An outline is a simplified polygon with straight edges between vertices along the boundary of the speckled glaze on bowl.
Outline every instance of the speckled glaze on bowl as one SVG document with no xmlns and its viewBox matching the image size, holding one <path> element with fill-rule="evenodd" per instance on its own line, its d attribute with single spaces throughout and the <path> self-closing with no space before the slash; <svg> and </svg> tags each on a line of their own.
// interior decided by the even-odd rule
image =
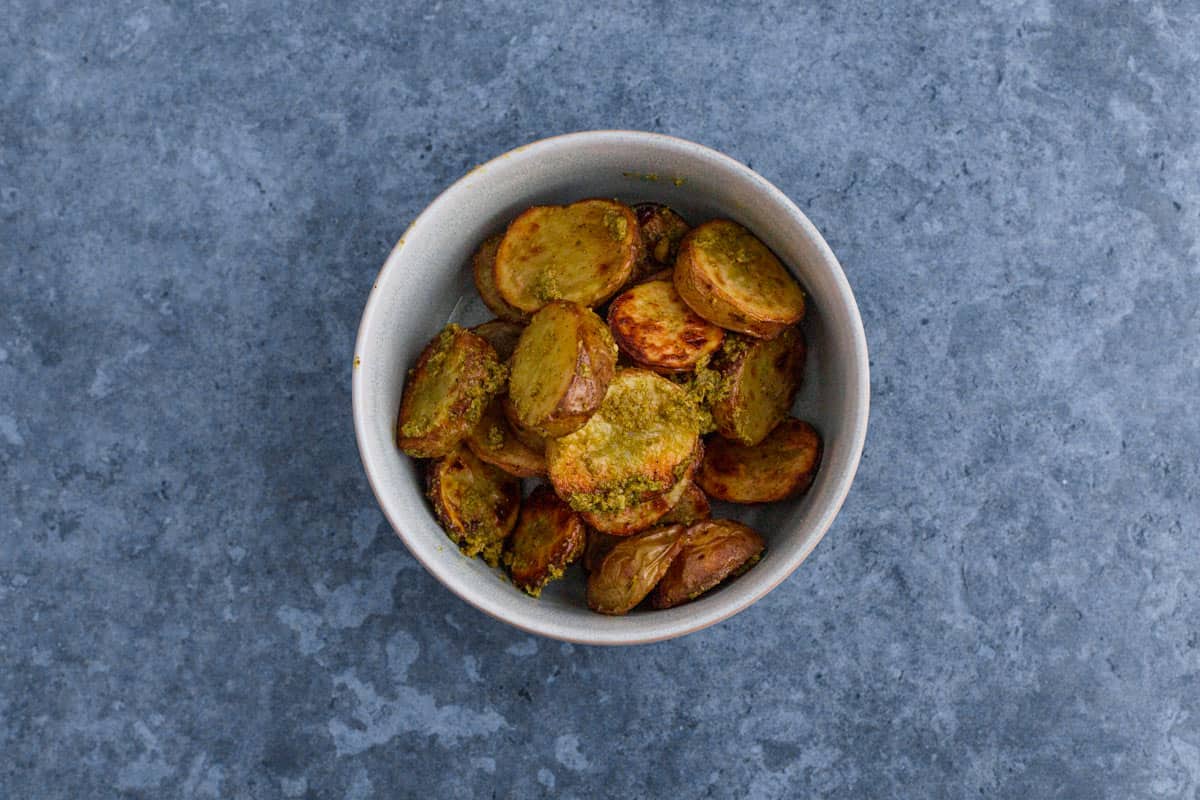
<svg viewBox="0 0 1200 800">
<path fill-rule="evenodd" d="M 839 262 L 814 226 L 783 193 L 748 167 L 704 146 L 664 135 L 626 131 L 591 131 L 555 137 L 520 147 L 471 171 L 435 199 L 410 226 L 387 259 L 370 293 L 358 332 L 353 371 L 353 412 L 358 445 L 370 484 L 388 520 L 415 557 L 450 590 L 480 610 L 528 632 L 577 643 L 614 645 L 654 642 L 697 631 L 744 610 L 790 575 L 816 546 L 838 513 L 855 475 L 866 434 L 869 403 L 868 353 L 859 311 Z M 636 611 L 624 617 L 604 617 L 586 609 L 584 580 L 577 573 L 548 587 L 539 600 L 526 596 L 480 560 L 463 558 L 439 527 L 423 493 L 422 465 L 396 450 L 392 432 L 406 372 L 424 346 L 449 320 L 471 325 L 491 317 L 475 293 L 468 260 L 477 244 L 527 207 L 597 196 L 668 203 L 694 224 L 717 216 L 733 219 L 748 227 L 782 259 L 806 289 L 810 305 L 803 326 L 810 348 L 804 383 L 793 413 L 813 423 L 825 439 L 823 463 L 810 491 L 801 498 L 765 506 L 714 506 L 714 516 L 733 516 L 758 529 L 769 542 L 763 561 L 739 579 L 690 604 L 663 611 Z"/>
</svg>

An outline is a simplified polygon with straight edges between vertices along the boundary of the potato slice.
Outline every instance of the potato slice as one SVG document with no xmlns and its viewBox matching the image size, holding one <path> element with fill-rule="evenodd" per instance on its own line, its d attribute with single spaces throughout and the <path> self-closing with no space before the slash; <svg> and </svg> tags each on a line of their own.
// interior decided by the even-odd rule
<svg viewBox="0 0 1200 800">
<path fill-rule="evenodd" d="M 804 317 L 805 301 L 803 291 L 786 269 L 768 248 L 744 227 L 730 220 L 712 220 L 693 229 L 683 240 L 675 263 L 674 282 L 682 298 L 698 315 L 719 326 L 760 338 L 772 338 Z"/>
<path fill-rule="evenodd" d="M 561 577 L 566 567 L 582 555 L 585 547 L 585 529 L 580 517 L 555 495 L 550 487 L 543 485 L 534 490 L 524 503 L 516 529 L 507 542 L 504 559 L 515 585 L 534 597 L 539 596 L 543 587 L 551 581 Z"/>
<path fill-rule="evenodd" d="M 496 256 L 503 234 L 496 234 L 486 239 L 477 250 L 472 259 L 472 268 L 476 287 L 485 305 L 499 318 L 511 322 L 526 323 L 530 315 L 506 302 L 497 290 L 495 282 L 495 266 Z"/>
<path fill-rule="evenodd" d="M 418 458 L 440 457 L 450 453 L 478 422 L 491 398 L 503 389 L 508 374 L 493 347 L 482 338 L 452 323 L 428 344 L 407 376 L 397 420 L 396 445 L 405 453 Z"/>
<path fill-rule="evenodd" d="M 573 302 L 553 301 L 538 312 L 522 334 L 512 359 L 509 397 L 521 424 L 547 437 L 564 435 L 582 427 L 599 407 L 614 373 L 617 349 L 604 322 L 591 311 Z"/>
<path fill-rule="evenodd" d="M 747 526 L 732 520 L 707 520 L 689 527 L 682 539 L 682 547 L 657 585 L 652 596 L 652 605 L 657 609 L 670 608 L 693 600 L 735 574 L 741 574 L 759 561 L 766 544 L 759 534 Z"/>
<path fill-rule="evenodd" d="M 546 475 L 546 465 L 544 454 L 526 445 L 512 429 L 502 410 L 502 398 L 495 398 L 489 405 L 480 421 L 465 440 L 473 453 L 482 460 L 518 477 L 531 477 Z"/>
<path fill-rule="evenodd" d="M 724 331 L 698 315 L 683 301 L 671 281 L 656 280 L 639 284 L 627 290 L 614 299 L 608 310 L 608 323 L 618 347 L 638 363 L 660 372 L 689 372 L 718 349 L 724 338 Z"/>
<path fill-rule="evenodd" d="M 689 525 L 711 518 L 711 509 L 707 497 L 694 481 L 689 480 L 681 498 L 669 512 L 658 520 L 659 524 L 681 524 Z"/>
<path fill-rule="evenodd" d="M 634 206 L 633 210 L 638 222 L 646 255 L 645 262 L 651 269 L 659 267 L 671 267 L 674 263 L 682 240 L 691 228 L 682 217 L 667 206 L 656 203 L 642 203 Z"/>
<path fill-rule="evenodd" d="M 511 222 L 497 250 L 494 267 L 494 282 L 500 296 L 508 305 L 527 313 L 534 313 L 551 300 L 564 299 L 589 307 L 600 304 L 627 282 L 642 252 L 640 229 L 631 208 L 612 200 L 592 199 L 561 206 L 541 206 L 530 208 Z"/>
<path fill-rule="evenodd" d="M 546 458 L 549 477 L 559 495 L 578 511 L 615 512 L 645 501 L 673 487 L 688 472 L 698 445 L 699 417 L 696 407 L 683 389 L 653 372 L 639 369 L 618 370 L 599 410 L 576 432 L 547 442 Z"/>
<path fill-rule="evenodd" d="M 692 483 L 691 476 L 701 458 L 696 458 L 693 462 L 693 466 L 671 489 L 666 492 L 621 510 L 608 512 L 598 511 L 583 511 L 582 515 L 587 524 L 600 531 L 619 536 L 624 536 L 644 530 L 654 525 L 666 514 L 676 506 Z M 697 456 L 701 455 L 702 451 L 698 451 Z"/>
<path fill-rule="evenodd" d="M 431 464 L 427 477 L 427 491 L 438 519 L 449 537 L 456 542 L 466 556 L 481 555 L 490 566 L 498 566 L 504 540 L 511 532 L 517 521 L 521 496 L 519 480 L 480 460 L 466 446 L 460 446 L 454 453 Z"/>
<path fill-rule="evenodd" d="M 502 362 L 508 362 L 514 352 L 520 336 L 526 325 L 495 319 L 470 328 L 470 331 L 484 339 L 493 346 Z"/>
<path fill-rule="evenodd" d="M 616 543 L 622 540 L 622 537 L 614 536 L 594 529 L 588 528 L 586 536 L 586 541 L 582 564 L 584 571 L 590 573 L 596 570 L 603 559 Z"/>
<path fill-rule="evenodd" d="M 811 484 L 819 464 L 822 452 L 822 443 L 818 433 L 807 423 L 790 416 L 782 422 L 757 446 L 751 447 L 719 437 L 709 440 L 702 465 L 695 480 L 707 494 L 718 499 L 740 503 L 760 503 L 776 501 L 806 491 Z"/>
<path fill-rule="evenodd" d="M 806 354 L 805 340 L 797 327 L 790 327 L 771 340 L 760 340 L 731 335 L 715 365 L 722 375 L 722 388 L 711 407 L 712 414 L 719 433 L 726 438 L 753 446 L 762 441 L 790 410 L 802 377 Z"/>
<path fill-rule="evenodd" d="M 592 610 L 606 615 L 621 615 L 629 612 L 652 591 L 681 549 L 685 527 L 680 524 L 654 528 L 620 540 L 604 557 L 597 568 L 589 576 L 587 586 L 587 603 Z"/>
<path fill-rule="evenodd" d="M 546 447 L 546 438 L 533 429 L 523 425 L 518 418 L 510 397 L 506 395 L 501 398 L 502 410 L 512 432 L 526 447 L 533 451 L 544 455 Z"/>
</svg>

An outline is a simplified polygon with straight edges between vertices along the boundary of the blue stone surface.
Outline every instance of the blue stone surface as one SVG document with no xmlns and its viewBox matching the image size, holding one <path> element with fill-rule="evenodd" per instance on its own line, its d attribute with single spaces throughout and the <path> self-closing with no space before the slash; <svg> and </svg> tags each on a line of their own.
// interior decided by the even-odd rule
<svg viewBox="0 0 1200 800">
<path fill-rule="evenodd" d="M 740 797 L 1200 798 L 1200 6 L 1191 2 L 842 2 L 718 5 L 345 2 L 4 3 L 0 21 L 0 798 Z M 795 199 L 827 236 L 857 292 L 872 352 L 873 418 L 861 471 L 839 520 L 800 571 L 750 610 L 710 630 L 665 644 L 599 650 L 532 638 L 468 608 L 424 572 L 382 520 L 359 465 L 349 410 L 353 332 L 376 271 L 407 224 L 433 196 L 476 163 L 547 134 L 608 126 L 663 131 L 714 146 L 750 164 Z"/>
</svg>

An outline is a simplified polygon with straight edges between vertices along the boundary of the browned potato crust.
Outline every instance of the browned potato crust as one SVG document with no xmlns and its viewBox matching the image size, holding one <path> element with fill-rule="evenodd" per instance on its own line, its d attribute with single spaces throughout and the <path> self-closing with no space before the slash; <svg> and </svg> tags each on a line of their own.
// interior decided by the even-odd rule
<svg viewBox="0 0 1200 800">
<path fill-rule="evenodd" d="M 603 559 L 615 544 L 622 538 L 589 528 L 586 535 L 586 542 L 584 554 L 582 560 L 582 565 L 585 572 L 590 573 L 596 570 Z"/>
<path fill-rule="evenodd" d="M 519 480 L 480 460 L 466 447 L 460 446 L 454 453 L 431 464 L 427 476 L 427 491 L 439 521 L 449 537 L 456 542 L 466 556 L 481 555 L 490 566 L 498 566 L 504 540 L 512 530 L 517 521 L 521 495 Z"/>
<path fill-rule="evenodd" d="M 531 477 L 546 475 L 546 463 L 543 453 L 527 446 L 512 429 L 502 410 L 502 398 L 495 398 L 489 405 L 479 423 L 465 439 L 472 452 L 482 460 L 518 477 Z"/>
<path fill-rule="evenodd" d="M 536 313 L 520 338 L 512 359 L 509 396 L 520 423 L 546 437 L 561 436 L 580 429 L 600 406 L 615 371 L 617 349 L 604 322 L 590 310 L 573 302 L 553 301 Z"/>
<path fill-rule="evenodd" d="M 743 226 L 728 220 L 712 220 L 695 228 L 684 237 L 675 263 L 674 278 L 675 284 L 684 301 L 698 314 L 716 325 L 760 338 L 772 338 L 801 319 L 804 313 L 804 295 L 800 287 L 772 252 Z"/>
<path fill-rule="evenodd" d="M 508 541 L 504 559 L 515 585 L 534 597 L 539 596 L 543 587 L 551 581 L 561 577 L 566 567 L 582 555 L 585 545 L 585 528 L 578 515 L 556 496 L 550 487 L 543 485 L 534 490 L 524 503 L 516 529 Z"/>
<path fill-rule="evenodd" d="M 621 615 L 627 613 L 646 597 L 659 581 L 681 549 L 685 526 L 673 525 L 656 528 L 622 539 L 604 556 L 596 570 L 589 575 L 587 587 L 587 603 L 593 611 L 610 615 Z"/>
<path fill-rule="evenodd" d="M 743 572 L 759 560 L 765 547 L 764 539 L 751 528 L 732 520 L 708 520 L 696 524 L 687 529 L 680 551 L 656 587 L 652 599 L 653 608 L 663 609 L 689 602 L 719 584 L 731 575 Z"/>
<path fill-rule="evenodd" d="M 638 363 L 660 372 L 688 372 L 718 349 L 724 338 L 724 331 L 698 315 L 682 300 L 673 283 L 666 280 L 654 280 L 636 285 L 615 298 L 608 310 L 608 323 L 618 347 Z"/>
<path fill-rule="evenodd" d="M 776 501 L 806 491 L 811 484 L 821 459 L 822 443 L 816 431 L 807 423 L 790 416 L 779 424 L 759 445 L 751 447 L 716 436 L 708 442 L 703 463 L 695 480 L 707 494 L 718 499 L 740 503 L 760 503 Z"/>
<path fill-rule="evenodd" d="M 569 435 L 548 441 L 546 453 L 548 474 L 557 492 L 577 511 L 610 512 L 622 510 L 660 494 L 675 485 L 690 468 L 699 443 L 699 416 L 694 404 L 683 389 L 655 373 L 638 369 L 626 369 L 618 372 L 610 385 L 601 407 L 583 427 Z"/>
<path fill-rule="evenodd" d="M 440 457 L 450 453 L 478 422 L 491 398 L 504 388 L 507 372 L 491 345 L 482 338 L 452 323 L 431 341 L 407 376 L 396 426 L 396 443 L 403 452 L 418 458 Z"/>
<path fill-rule="evenodd" d="M 730 336 L 715 366 L 722 374 L 721 390 L 711 409 L 718 432 L 724 437 L 752 446 L 761 442 L 787 414 L 792 405 L 802 377 L 806 353 L 805 340 L 797 327 L 790 327 L 770 341 Z"/>
<path fill-rule="evenodd" d="M 486 239 L 480 246 L 472 258 L 472 268 L 476 287 L 485 305 L 500 319 L 512 322 L 523 323 L 528 321 L 529 315 L 507 303 L 496 289 L 494 267 L 497 253 L 503 234 L 496 234 Z"/>
<path fill-rule="evenodd" d="M 508 362 L 516 348 L 517 343 L 525 325 L 499 319 L 495 319 L 473 327 L 470 331 L 483 338 L 491 344 L 502 362 Z"/>
<path fill-rule="evenodd" d="M 669 267 L 674 264 L 682 239 L 691 228 L 680 215 L 665 205 L 654 203 L 641 203 L 633 207 L 641 232 L 643 244 L 646 255 L 645 262 L 648 268 Z"/>
<path fill-rule="evenodd" d="M 589 307 L 602 303 L 627 282 L 642 251 L 640 231 L 635 216 L 630 208 L 614 200 L 590 199 L 563 206 L 539 206 L 528 209 L 511 222 L 499 245 L 493 270 L 496 289 L 507 304 L 526 313 L 533 313 L 553 299 L 568 300 Z"/>
<path fill-rule="evenodd" d="M 678 503 L 665 515 L 658 522 L 662 524 L 677 524 L 691 525 L 700 521 L 709 519 L 711 515 L 710 505 L 706 495 L 693 481 L 688 481 L 687 486 Z"/>
</svg>

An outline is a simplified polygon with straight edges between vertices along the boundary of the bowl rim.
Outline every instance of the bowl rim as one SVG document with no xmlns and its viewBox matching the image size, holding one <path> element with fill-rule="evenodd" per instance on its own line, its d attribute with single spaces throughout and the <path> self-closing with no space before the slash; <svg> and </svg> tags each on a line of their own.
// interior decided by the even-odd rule
<svg viewBox="0 0 1200 800">
<path fill-rule="evenodd" d="M 660 133 L 623 129 L 598 129 L 566 133 L 535 140 L 506 151 L 470 169 L 439 193 L 411 222 L 386 257 L 374 279 L 360 320 L 355 341 L 351 399 L 357 449 L 372 493 L 393 530 L 424 569 L 460 599 L 494 619 L 531 634 L 575 644 L 618 646 L 654 643 L 693 633 L 715 625 L 749 608 L 795 572 L 824 537 L 843 506 L 857 473 L 866 437 L 870 407 L 869 357 L 865 332 L 856 299 L 841 264 L 815 225 L 783 191 L 745 164 L 711 147 L 683 138 Z M 367 343 L 370 324 L 380 302 L 378 288 L 412 230 L 430 216 L 479 171 L 518 154 L 529 156 L 544 148 L 575 144 L 584 145 L 631 139 L 657 146 L 688 150 L 701 157 L 717 162 L 752 182 L 797 223 L 822 256 L 847 314 L 858 381 L 851 394 L 862 399 L 853 413 L 847 440 L 849 447 L 846 468 L 834 487 L 832 501 L 821 510 L 808 542 L 778 578 L 740 602 L 719 609 L 706 617 L 665 630 L 644 632 L 632 631 L 624 637 L 590 635 L 586 629 L 571 634 L 500 614 L 483 601 L 458 590 L 441 575 L 435 564 L 414 546 L 390 508 L 368 455 L 365 373 L 357 365 Z"/>
</svg>

